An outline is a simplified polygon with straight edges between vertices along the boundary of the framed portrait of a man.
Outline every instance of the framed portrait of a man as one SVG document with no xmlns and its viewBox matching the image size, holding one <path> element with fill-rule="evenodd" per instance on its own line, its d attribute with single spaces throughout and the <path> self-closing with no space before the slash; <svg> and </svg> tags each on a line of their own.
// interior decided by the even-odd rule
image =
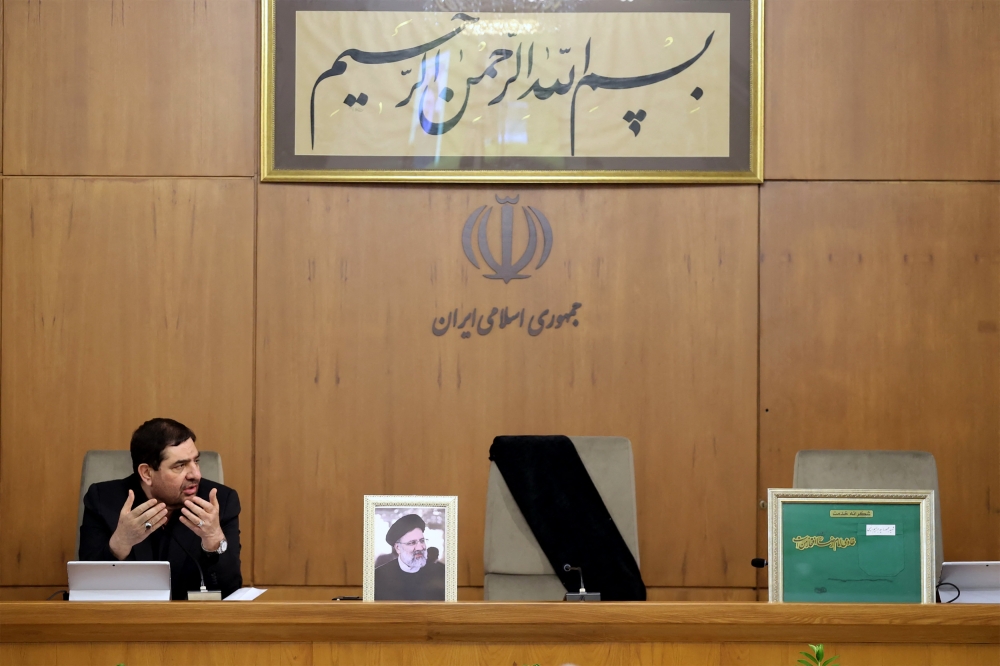
<svg viewBox="0 0 1000 666">
<path fill-rule="evenodd" d="M 457 496 L 376 496 L 366 495 L 364 499 L 364 557 L 363 600 L 368 601 L 457 601 Z"/>
</svg>

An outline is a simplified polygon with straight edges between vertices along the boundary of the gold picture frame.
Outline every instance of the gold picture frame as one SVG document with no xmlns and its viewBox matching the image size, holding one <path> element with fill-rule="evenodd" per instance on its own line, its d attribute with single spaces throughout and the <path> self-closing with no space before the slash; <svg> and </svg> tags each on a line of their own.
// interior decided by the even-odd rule
<svg viewBox="0 0 1000 666">
<path fill-rule="evenodd" d="M 415 7 L 409 0 L 261 0 L 261 180 L 265 182 L 454 182 L 481 183 L 763 183 L 763 34 L 764 0 L 631 0 L 624 4 L 618 0 L 592 0 L 572 6 L 562 0 L 542 0 L 532 4 L 511 0 L 498 0 L 499 13 L 479 16 L 476 4 L 461 0 L 426 0 Z M 384 70 L 391 63 L 399 73 L 415 78 L 420 71 L 419 85 L 431 77 L 424 74 L 423 60 L 432 49 L 407 48 L 394 51 L 363 51 L 325 36 L 341 21 L 340 16 L 323 23 L 321 13 L 343 14 L 343 21 L 351 20 L 372 28 L 366 31 L 344 28 L 345 35 L 365 34 L 373 43 L 402 35 L 415 24 L 412 16 L 426 17 L 434 13 L 434 25 L 444 25 L 446 11 L 471 26 L 526 24 L 524 16 L 530 16 L 539 34 L 545 33 L 546 21 L 566 21 L 568 16 L 601 15 L 590 24 L 621 19 L 646 24 L 649 16 L 724 16 L 730 40 L 716 39 L 717 49 L 725 45 L 724 60 L 728 89 L 708 88 L 715 96 L 696 86 L 689 97 L 672 90 L 669 108 L 658 97 L 646 104 L 626 104 L 622 96 L 613 104 L 596 105 L 597 96 L 580 107 L 580 124 L 593 121 L 593 131 L 584 134 L 596 144 L 591 152 L 576 154 L 573 140 L 583 134 L 574 129 L 577 106 L 576 93 L 604 95 L 613 89 L 623 96 L 654 84 L 636 82 L 665 75 L 697 59 L 693 57 L 683 60 L 692 50 L 677 51 L 677 65 L 656 73 L 647 72 L 637 64 L 635 76 L 621 76 L 615 68 L 600 69 L 595 54 L 595 71 L 577 77 L 574 89 L 563 90 L 565 75 L 546 88 L 539 79 L 517 99 L 534 92 L 526 103 L 549 110 L 561 109 L 538 128 L 519 133 L 517 122 L 529 122 L 531 107 L 490 117 L 489 112 L 513 101 L 515 94 L 493 107 L 496 98 L 481 107 L 486 110 L 462 126 L 465 138 L 448 137 L 452 148 L 430 155 L 426 144 L 414 145 L 414 126 L 443 134 L 446 123 L 429 121 L 421 115 L 429 102 L 437 114 L 465 89 L 463 112 L 469 102 L 469 86 L 455 73 L 455 90 L 442 85 L 439 102 L 434 94 L 426 104 L 423 96 L 412 102 L 413 117 L 407 122 L 397 107 L 404 103 L 386 93 L 390 78 L 379 79 L 379 94 L 372 92 L 370 105 L 362 109 L 370 97 L 359 89 L 339 101 L 343 92 L 328 83 L 348 69 L 353 73 L 361 69 L 359 53 L 371 60 L 380 55 Z M 316 66 L 307 75 L 297 70 L 319 62 L 327 63 L 326 52 L 317 47 L 308 52 L 310 59 L 295 49 L 313 48 L 304 36 L 299 46 L 297 23 L 310 19 L 320 26 L 302 33 L 322 36 L 313 40 L 340 53 L 328 71 L 316 77 Z M 495 86 L 503 77 L 493 65 L 513 67 L 515 44 L 492 52 L 501 55 L 490 60 L 480 79 L 493 69 L 487 82 Z M 585 59 L 581 48 L 585 34 L 581 31 L 572 56 L 584 60 L 569 68 L 571 84 L 576 67 L 585 72 L 591 61 L 591 39 L 586 40 Z M 644 48 L 664 53 L 676 40 L 695 39 L 682 31 L 665 37 L 662 48 L 646 38 Z M 618 43 L 600 41 L 600 58 L 633 46 L 639 39 L 622 40 Z M 703 93 L 715 120 L 691 121 L 683 114 L 701 110 Z M 554 94 L 572 98 L 566 123 L 564 107 L 543 104 Z M 522 61 L 530 61 L 526 40 L 517 44 L 517 76 L 522 73 Z M 328 88 L 326 106 L 317 112 L 317 90 L 324 92 L 320 85 Z M 334 122 L 342 123 L 327 131 L 328 141 L 317 147 L 317 135 Z M 391 54 L 420 52 L 408 61 L 386 60 Z M 518 39 L 516 32 L 490 33 L 496 40 Z M 552 139 L 556 128 L 568 128 L 568 138 Z M 682 96 L 692 111 L 680 113 L 677 98 Z M 682 124 L 697 121 L 699 131 L 686 133 Z M 648 53 L 636 53 L 635 62 L 652 62 Z M 622 27 L 607 29 L 610 36 L 628 34 Z M 482 130 L 464 130 L 484 117 Z M 641 120 L 652 126 L 640 139 Z M 449 60 L 456 69 L 465 49 L 458 49 L 460 57 Z M 409 144 L 394 136 L 409 131 Z M 559 37 L 573 41 L 564 25 Z M 491 51 L 487 48 L 474 55 L 481 60 Z M 491 144 L 499 126 L 503 139 Z M 659 148 L 664 141 L 673 147 L 668 150 Z M 552 46 L 553 57 L 564 52 Z M 306 91 L 314 79 L 311 98 Z M 397 80 L 392 90 L 399 88 L 404 80 Z M 645 105 L 652 109 L 647 122 Z M 714 30 L 702 50 L 708 49 Z M 524 87 L 526 76 L 515 84 Z M 425 48 L 439 40 L 421 43 Z M 710 71 L 724 71 L 721 64 Z M 662 66 L 675 62 L 668 57 Z M 548 34 L 560 32 L 557 25 Z M 629 110 L 621 117 L 621 107 Z M 340 119 L 330 120 L 341 111 Z M 442 137 L 437 135 L 439 151 Z M 701 141 L 705 146 L 690 146 Z"/>
<path fill-rule="evenodd" d="M 884 602 L 936 603 L 934 490 L 768 489 L 768 532 L 769 602 L 803 601 L 812 602 L 830 601 L 879 603 Z M 792 553 L 799 558 L 791 572 L 786 557 Z M 856 561 L 861 575 L 857 578 L 850 578 Z M 910 570 L 904 578 L 898 578 L 909 560 Z M 887 537 L 899 538 L 899 543 L 887 541 Z M 847 556 L 833 556 L 838 549 Z M 831 591 L 823 584 L 831 580 Z M 866 543 L 877 544 L 866 550 Z M 919 574 L 911 569 L 919 566 Z"/>
<path fill-rule="evenodd" d="M 363 601 L 396 600 L 457 601 L 458 497 L 453 496 L 365 495 L 364 500 L 363 576 Z M 401 537 L 415 530 L 420 532 L 418 545 L 400 544 Z M 410 579 L 407 566 L 404 558 L 417 556 L 424 550 L 423 562 L 411 562 L 414 578 Z M 443 566 L 443 576 L 433 571 L 434 565 Z M 436 590 L 443 584 L 443 595 L 438 599 Z M 375 573 L 380 567 L 385 567 L 383 576 Z M 377 584 L 386 586 L 386 590 L 377 589 Z M 403 594 L 398 593 L 397 587 L 403 588 Z"/>
</svg>

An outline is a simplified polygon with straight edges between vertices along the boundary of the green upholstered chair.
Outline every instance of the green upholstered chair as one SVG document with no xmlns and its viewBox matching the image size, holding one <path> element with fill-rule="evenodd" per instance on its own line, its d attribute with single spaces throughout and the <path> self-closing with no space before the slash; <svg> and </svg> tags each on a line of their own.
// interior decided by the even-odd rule
<svg viewBox="0 0 1000 666">
<path fill-rule="evenodd" d="M 488 481 L 484 543 L 484 599 L 489 600 L 563 600 L 566 590 L 550 564 L 517 505 L 496 465 L 491 462 Z M 633 456 L 630 441 L 620 437 L 582 437 L 572 436 L 571 440 L 614 521 L 638 564 L 639 557 Z M 583 578 L 586 585 L 586 570 Z"/>
<path fill-rule="evenodd" d="M 943 545 L 937 468 L 934 456 L 928 452 L 911 451 L 858 450 L 805 450 L 797 452 L 794 466 L 793 487 L 807 489 L 934 490 L 934 499 L 936 581 L 940 579 L 941 569 L 943 562 Z"/>
<path fill-rule="evenodd" d="M 79 529 L 82 524 L 84 512 L 84 497 L 93 483 L 124 478 L 133 473 L 130 451 L 126 450 L 92 450 L 85 454 L 82 469 L 79 499 L 75 559 L 79 559 Z M 224 480 L 221 456 L 215 451 L 200 451 L 200 467 L 204 478 L 222 484 Z"/>
</svg>

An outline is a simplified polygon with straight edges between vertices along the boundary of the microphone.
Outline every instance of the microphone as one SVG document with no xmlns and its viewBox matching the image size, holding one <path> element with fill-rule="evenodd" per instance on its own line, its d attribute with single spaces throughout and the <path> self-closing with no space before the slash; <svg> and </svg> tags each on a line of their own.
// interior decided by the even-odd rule
<svg viewBox="0 0 1000 666">
<path fill-rule="evenodd" d="M 762 569 L 768 565 L 767 561 L 762 558 L 753 558 L 751 561 L 751 565 L 755 568 Z"/>
<path fill-rule="evenodd" d="M 572 570 L 575 570 L 579 572 L 580 583 L 580 587 L 579 592 L 584 595 L 586 592 L 582 576 L 582 568 L 578 567 L 573 567 L 569 564 L 564 564 L 564 571 L 568 572 Z"/>
<path fill-rule="evenodd" d="M 567 601 L 601 601 L 600 592 L 587 592 L 584 585 L 582 574 L 582 567 L 574 567 L 567 563 L 562 569 L 567 572 L 574 570 L 578 571 L 580 583 L 579 593 L 575 593 L 567 592 L 564 598 Z"/>
<path fill-rule="evenodd" d="M 206 588 L 203 570 L 198 561 L 177 538 L 175 533 L 171 533 L 171 537 L 194 563 L 198 570 L 200 578 L 200 591 L 188 591 L 188 601 L 222 601 L 222 591 L 210 591 Z"/>
</svg>

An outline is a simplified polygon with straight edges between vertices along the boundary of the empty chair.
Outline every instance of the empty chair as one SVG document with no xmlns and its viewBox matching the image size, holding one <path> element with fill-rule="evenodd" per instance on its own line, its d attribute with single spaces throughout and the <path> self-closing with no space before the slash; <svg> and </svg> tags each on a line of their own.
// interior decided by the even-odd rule
<svg viewBox="0 0 1000 666">
<path fill-rule="evenodd" d="M 84 497 L 92 484 L 100 482 L 124 478 L 133 473 L 131 455 L 129 450 L 91 450 L 86 453 L 83 461 L 79 499 L 75 554 L 73 559 L 79 559 L 79 533 L 84 513 Z M 223 480 L 223 469 L 220 455 L 213 451 L 200 451 L 200 468 L 204 478 L 222 484 Z M 137 505 L 145 500 L 137 499 Z"/>
<path fill-rule="evenodd" d="M 563 600 L 566 591 L 532 532 L 495 463 L 491 462 L 488 481 L 484 544 L 484 599 L 489 600 Z M 633 455 L 630 440 L 620 437 L 575 437 L 570 437 L 589 475 L 637 564 L 639 557 Z"/>
<path fill-rule="evenodd" d="M 930 453 L 915 451 L 854 450 L 805 450 L 797 452 L 794 466 L 793 487 L 804 489 L 862 489 L 885 490 L 934 490 L 934 501 L 936 581 L 940 579 L 941 569 L 943 562 L 943 544 L 937 470 L 934 456 Z"/>
</svg>

